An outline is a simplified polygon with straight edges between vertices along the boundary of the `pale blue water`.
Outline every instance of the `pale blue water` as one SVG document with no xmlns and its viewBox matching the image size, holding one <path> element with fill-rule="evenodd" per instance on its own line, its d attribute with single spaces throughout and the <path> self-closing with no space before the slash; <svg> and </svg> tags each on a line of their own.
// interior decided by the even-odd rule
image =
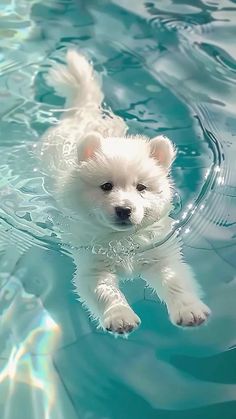
<svg viewBox="0 0 236 419">
<path fill-rule="evenodd" d="M 236 175 L 235 167 L 236 145 L 236 0 L 167 0 L 148 2 L 141 0 L 34 0 L 0 0 L 0 195 L 0 419 L 232 419 L 236 417 L 236 255 Z M 178 154 L 173 173 L 176 185 L 175 216 L 180 222 L 186 257 L 194 269 L 206 293 L 206 300 L 214 313 L 208 326 L 188 331 L 170 325 L 164 308 L 140 281 L 125 285 L 125 293 L 142 320 L 142 327 L 125 341 L 97 331 L 77 301 L 71 282 L 74 267 L 69 255 L 61 249 L 59 238 L 49 216 L 54 206 L 43 190 L 43 179 L 31 150 L 47 127 L 54 122 L 63 103 L 46 85 L 44 77 L 53 59 L 63 59 L 66 49 L 75 45 L 92 58 L 98 71 L 102 75 L 107 104 L 127 121 L 131 132 L 151 135 L 164 132 L 177 144 Z"/>
</svg>

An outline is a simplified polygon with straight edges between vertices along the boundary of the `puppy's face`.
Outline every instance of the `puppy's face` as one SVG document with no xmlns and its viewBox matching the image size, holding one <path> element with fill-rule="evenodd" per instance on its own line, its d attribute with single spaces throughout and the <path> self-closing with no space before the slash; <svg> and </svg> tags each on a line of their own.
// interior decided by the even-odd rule
<svg viewBox="0 0 236 419">
<path fill-rule="evenodd" d="M 83 219 L 88 222 L 117 231 L 128 230 L 149 225 L 158 220 L 162 217 L 170 203 L 171 197 L 171 190 L 168 175 L 168 170 L 173 160 L 175 153 L 172 143 L 165 137 L 157 137 L 149 142 L 143 137 L 113 138 L 103 139 L 100 135 L 91 133 L 82 142 L 78 150 L 79 168 L 68 180 L 66 187 L 66 206 L 69 207 Z"/>
</svg>

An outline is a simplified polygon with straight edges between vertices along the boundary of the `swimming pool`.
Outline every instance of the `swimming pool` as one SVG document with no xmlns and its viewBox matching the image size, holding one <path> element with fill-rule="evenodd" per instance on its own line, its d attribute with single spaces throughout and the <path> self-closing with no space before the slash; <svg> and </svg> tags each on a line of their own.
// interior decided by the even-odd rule
<svg viewBox="0 0 236 419">
<path fill-rule="evenodd" d="M 235 217 L 236 190 L 235 173 L 236 132 L 235 113 L 236 81 L 236 2 L 228 0 L 183 0 L 146 2 L 134 0 L 63 0 L 17 1 L 0 0 L 0 8 L 0 74 L 1 114 L 0 194 L 0 297 L 0 419 L 127 419 L 201 419 L 234 418 L 236 405 L 235 304 L 236 287 L 235 276 L 235 256 L 236 240 Z M 185 254 L 205 291 L 205 298 L 214 313 L 208 325 L 195 330 L 183 330 L 170 325 L 163 307 L 141 281 L 124 285 L 127 297 L 142 319 L 142 327 L 126 340 L 117 339 L 96 329 L 76 299 L 71 281 L 74 267 L 68 250 L 61 248 L 58 226 L 53 225 L 51 215 L 56 210 L 53 202 L 44 190 L 43 178 L 33 151 L 45 129 L 57 121 L 64 102 L 46 85 L 45 76 L 53 60 L 62 60 L 69 45 L 78 47 L 93 59 L 96 69 L 102 76 L 107 105 L 126 120 L 132 133 L 154 134 L 163 133 L 169 136 L 179 148 L 173 171 L 176 189 L 173 217 L 177 220 L 184 243 Z"/>
</svg>

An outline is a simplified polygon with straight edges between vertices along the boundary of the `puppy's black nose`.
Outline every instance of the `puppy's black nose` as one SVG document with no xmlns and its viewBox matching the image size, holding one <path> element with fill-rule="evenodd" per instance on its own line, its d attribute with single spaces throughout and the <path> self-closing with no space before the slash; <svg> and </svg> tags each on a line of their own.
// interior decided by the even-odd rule
<svg viewBox="0 0 236 419">
<path fill-rule="evenodd" d="M 128 207 L 115 207 L 115 211 L 117 216 L 119 219 L 124 221 L 125 220 L 129 219 L 129 218 L 131 214 L 131 209 Z"/>
</svg>

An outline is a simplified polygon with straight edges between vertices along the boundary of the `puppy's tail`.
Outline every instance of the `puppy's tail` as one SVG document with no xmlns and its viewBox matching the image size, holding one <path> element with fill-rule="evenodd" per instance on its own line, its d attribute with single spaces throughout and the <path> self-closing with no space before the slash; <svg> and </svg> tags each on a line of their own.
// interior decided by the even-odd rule
<svg viewBox="0 0 236 419">
<path fill-rule="evenodd" d="M 66 98 L 66 102 L 65 106 L 69 108 L 73 107 L 77 108 L 92 104 L 99 107 L 103 99 L 103 95 L 98 82 L 94 74 L 93 69 L 85 57 L 74 50 L 68 50 L 66 58 L 66 65 L 56 64 L 51 68 L 47 77 L 48 84 L 54 88 L 57 94 Z"/>
</svg>

